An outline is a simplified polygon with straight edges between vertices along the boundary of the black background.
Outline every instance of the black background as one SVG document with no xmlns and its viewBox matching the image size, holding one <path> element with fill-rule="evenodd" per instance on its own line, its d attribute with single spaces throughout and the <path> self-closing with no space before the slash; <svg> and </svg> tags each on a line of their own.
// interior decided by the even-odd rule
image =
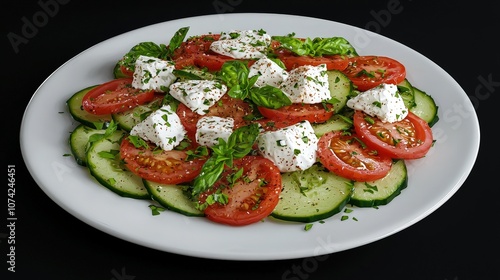
<svg viewBox="0 0 500 280">
<path fill-rule="evenodd" d="M 499 6 L 496 1 L 426 2 L 413 0 L 359 1 L 290 1 L 286 2 L 241 0 L 181 1 L 173 8 L 173 1 L 134 1 L 129 3 L 116 1 L 42 0 L 38 1 L 4 1 L 2 9 L 2 80 L 1 104 L 4 109 L 3 148 L 6 153 L 4 166 L 16 165 L 16 273 L 8 272 L 7 227 L 0 227 L 0 275 L 0 279 L 199 279 L 434 279 L 439 280 L 500 279 L 498 198 L 500 194 L 498 179 L 498 148 L 493 134 L 498 126 L 497 115 L 500 87 L 498 39 L 500 23 L 497 17 Z M 134 29 L 169 20 L 207 14 L 261 12 L 301 15 L 321 18 L 369 29 L 399 42 L 425 55 L 446 70 L 462 87 L 472 100 L 480 121 L 481 133 L 480 152 L 475 166 L 463 186 L 441 207 L 420 222 L 398 233 L 368 245 L 329 255 L 324 261 L 312 263 L 306 259 L 255 262 L 214 260 L 189 257 L 158 251 L 127 242 L 104 233 L 82 222 L 66 212 L 46 196 L 33 180 L 24 165 L 19 146 L 19 129 L 24 111 L 31 97 L 41 83 L 62 64 L 79 53 L 99 42 Z M 39 3 L 58 3 L 58 10 L 16 51 L 6 35 L 11 32 L 20 35 L 26 18 L 31 22 L 34 15 L 43 10 Z M 394 1 L 403 7 L 402 12 L 383 19 L 382 12 Z M 7 209 L 7 183 L 3 190 L 2 213 Z M 482 86 L 481 77 L 491 82 L 489 87 Z M 463 138 L 469 133 L 463 130 Z"/>
</svg>

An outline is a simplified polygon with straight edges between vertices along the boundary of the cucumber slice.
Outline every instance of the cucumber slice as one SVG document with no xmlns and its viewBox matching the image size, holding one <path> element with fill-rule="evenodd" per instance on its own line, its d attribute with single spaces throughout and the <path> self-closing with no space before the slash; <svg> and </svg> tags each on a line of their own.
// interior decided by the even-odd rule
<svg viewBox="0 0 500 280">
<path fill-rule="evenodd" d="M 195 202 L 190 199 L 186 193 L 188 186 L 178 185 L 174 185 L 162 184 L 146 180 L 143 180 L 143 183 L 150 195 L 153 200 L 158 202 L 162 206 L 168 209 L 181 214 L 188 216 L 196 216 L 200 217 L 205 216 L 203 212 L 195 208 Z"/>
<path fill-rule="evenodd" d="M 433 99 L 430 95 L 423 91 L 415 87 L 413 87 L 414 92 L 415 96 L 415 100 L 416 106 L 409 110 L 423 119 L 432 127 L 436 123 L 437 123 L 439 119 L 438 114 L 438 107 Z"/>
<path fill-rule="evenodd" d="M 414 91 L 413 87 L 407 79 L 405 79 L 405 80 L 397 85 L 399 94 L 400 94 L 406 107 L 410 109 L 416 106 L 415 100 Z"/>
<path fill-rule="evenodd" d="M 320 137 L 326 133 L 332 131 L 344 130 L 349 129 L 352 125 L 349 123 L 343 120 L 339 115 L 335 114 L 329 120 L 324 123 L 316 123 L 312 124 L 313 129 L 317 137 Z"/>
<path fill-rule="evenodd" d="M 323 123 L 318 123 L 312 124 L 315 134 L 319 137 L 328 132 L 332 131 L 348 129 L 351 125 L 340 118 L 337 113 L 342 111 L 345 106 L 349 96 L 353 88 L 352 83 L 343 73 L 337 70 L 331 70 L 327 72 L 328 76 L 330 93 L 332 98 L 335 102 L 333 104 L 335 114 L 327 121 Z"/>
<path fill-rule="evenodd" d="M 408 179 L 406 165 L 404 160 L 396 160 L 393 164 L 388 174 L 383 178 L 378 180 L 366 182 L 355 182 L 353 194 L 349 203 L 355 206 L 362 207 L 370 207 L 387 204 L 400 194 L 403 189 L 407 187 Z"/>
<path fill-rule="evenodd" d="M 162 103 L 162 99 L 160 98 L 152 101 L 146 104 L 138 106 L 130 110 L 124 112 L 116 113 L 112 114 L 112 118 L 117 124 L 120 129 L 130 132 L 133 127 L 140 122 L 145 119 L 147 115 L 160 107 Z"/>
<path fill-rule="evenodd" d="M 336 101 L 333 105 L 335 113 L 339 113 L 345 107 L 347 100 L 353 89 L 352 83 L 348 77 L 339 70 L 329 70 L 327 72 L 328 76 L 329 88 L 332 99 Z"/>
<path fill-rule="evenodd" d="M 70 113 L 73 119 L 89 127 L 96 128 L 98 129 L 107 127 L 107 126 L 111 120 L 111 115 L 95 115 L 88 112 L 84 110 L 82 106 L 82 102 L 83 98 L 87 92 L 96 87 L 97 86 L 91 86 L 81 90 L 72 95 L 67 101 L 66 103 L 68 107 Z"/>
<path fill-rule="evenodd" d="M 173 71 L 174 75 L 178 78 L 179 81 L 184 81 L 201 79 L 206 80 L 214 80 L 216 77 L 216 75 L 205 69 L 201 69 L 193 66 L 189 67 L 186 67 L 181 70 L 177 70 L 177 69 Z"/>
<path fill-rule="evenodd" d="M 126 133 L 120 130 L 117 130 L 108 136 L 96 141 L 92 143 L 88 152 L 87 153 L 87 165 L 92 176 L 101 184 L 112 191 L 122 196 L 127 197 L 141 199 L 150 199 L 150 196 L 147 190 L 144 186 L 141 178 L 128 170 L 123 166 L 119 156 L 120 143 L 122 138 Z"/>
<path fill-rule="evenodd" d="M 80 124 L 74 129 L 70 135 L 69 140 L 69 144 L 73 155 L 77 163 L 82 166 L 87 166 L 87 152 L 90 146 L 89 141 L 90 137 L 95 134 L 104 134 L 106 130 L 104 129 L 95 129 L 82 124 Z"/>
<path fill-rule="evenodd" d="M 350 199 L 352 192 L 352 182 L 348 179 L 343 178 L 332 173 L 326 170 L 320 165 L 316 165 L 304 171 L 299 171 L 282 174 L 282 182 L 283 188 L 280 195 L 280 199 L 271 216 L 278 219 L 290 221 L 305 222 L 313 222 L 330 217 L 339 212 L 343 209 Z"/>
</svg>

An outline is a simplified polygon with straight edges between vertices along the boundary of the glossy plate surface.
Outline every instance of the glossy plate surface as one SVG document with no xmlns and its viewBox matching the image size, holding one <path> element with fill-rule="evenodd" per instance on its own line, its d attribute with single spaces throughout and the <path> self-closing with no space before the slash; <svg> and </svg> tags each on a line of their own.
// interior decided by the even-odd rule
<svg viewBox="0 0 500 280">
<path fill-rule="evenodd" d="M 51 74 L 36 91 L 26 109 L 21 128 L 21 147 L 24 160 L 35 181 L 52 200 L 80 220 L 106 233 L 140 245 L 172 253 L 206 258 L 236 260 L 271 260 L 307 257 L 342 251 L 367 244 L 396 233 L 414 224 L 433 212 L 450 198 L 461 186 L 471 171 L 478 153 L 480 137 L 478 120 L 469 98 L 457 82 L 440 67 L 419 53 L 393 40 L 362 29 L 326 20 L 297 16 L 274 14 L 254 14 L 250 13 L 200 16 L 161 23 L 134 30 L 102 42 L 75 56 Z M 409 186 L 388 205 L 373 209 L 354 208 L 349 220 L 341 221 L 339 214 L 327 219 L 324 224 L 315 223 L 311 230 L 305 232 L 304 224 L 290 223 L 269 219 L 259 223 L 243 227 L 231 227 L 214 223 L 204 218 L 191 218 L 165 211 L 154 217 L 148 207 L 150 202 L 120 197 L 97 183 L 84 167 L 78 166 L 73 158 L 63 155 L 71 153 L 68 144 L 69 134 L 77 124 L 71 118 L 66 107 L 66 101 L 74 93 L 84 88 L 111 80 L 114 64 L 135 44 L 145 41 L 167 44 L 173 34 L 180 28 L 190 26 L 188 36 L 232 30 L 263 29 L 271 35 L 286 35 L 293 32 L 299 37 L 344 37 L 354 45 L 360 55 L 385 55 L 401 61 L 407 68 L 407 78 L 415 86 L 431 95 L 439 106 L 439 121 L 433 128 L 436 143 L 426 158 L 407 162 L 409 174 Z M 460 107 L 461 113 L 454 109 Z"/>
</svg>

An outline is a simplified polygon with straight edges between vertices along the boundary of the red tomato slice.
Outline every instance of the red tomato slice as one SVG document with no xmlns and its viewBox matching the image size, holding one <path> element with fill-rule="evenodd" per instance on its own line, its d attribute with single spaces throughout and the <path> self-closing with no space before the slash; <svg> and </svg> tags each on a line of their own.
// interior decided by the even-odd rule
<svg viewBox="0 0 500 280">
<path fill-rule="evenodd" d="M 331 118 L 334 113 L 332 104 L 327 104 L 328 111 L 322 103 L 312 104 L 308 104 L 294 103 L 294 104 L 287 106 L 282 107 L 278 109 L 272 109 L 264 107 L 258 107 L 258 109 L 263 116 L 269 119 L 277 121 L 286 121 L 292 124 L 297 123 L 301 121 L 307 120 L 312 123 L 321 123 L 326 121 Z"/>
<path fill-rule="evenodd" d="M 130 69 L 123 65 L 120 65 L 120 70 L 124 77 L 132 78 L 134 73 L 134 71 Z"/>
<path fill-rule="evenodd" d="M 376 118 L 369 117 L 375 123 L 367 122 L 365 118 L 367 116 L 361 111 L 355 111 L 353 118 L 353 125 L 356 132 L 367 145 L 383 154 L 395 159 L 414 159 L 424 157 L 432 146 L 433 142 L 433 136 L 432 131 L 427 122 L 411 112 L 409 112 L 406 118 L 400 121 L 393 123 L 385 123 Z"/>
<path fill-rule="evenodd" d="M 287 120 L 277 121 L 272 119 L 266 118 L 255 120 L 251 122 L 254 122 L 260 124 L 261 128 L 265 131 L 275 131 L 289 126 L 295 124 Z"/>
<path fill-rule="evenodd" d="M 218 116 L 224 118 L 233 118 L 234 122 L 234 129 L 239 127 L 248 123 L 245 119 L 245 117 L 253 112 L 251 106 L 246 102 L 240 99 L 233 98 L 226 94 L 225 93 L 220 100 L 210 107 L 208 112 L 204 115 L 201 115 L 194 112 L 192 110 L 182 103 L 179 104 L 176 112 L 179 117 L 182 124 L 185 128 L 190 139 L 195 136 L 196 130 L 197 121 L 204 116 Z"/>
<path fill-rule="evenodd" d="M 189 56 L 185 56 L 179 57 L 174 61 L 176 69 L 181 70 L 184 68 L 188 67 L 192 67 L 194 64 L 195 56 L 193 55 L 187 55 Z"/>
<path fill-rule="evenodd" d="M 150 101 L 154 99 L 155 95 L 155 91 L 151 90 L 147 91 L 134 88 L 131 86 L 132 82 L 132 78 L 122 78 L 118 79 L 115 79 L 100 85 L 91 90 L 83 97 L 82 102 L 83 107 L 87 112 L 98 115 L 102 115 L 116 113 L 126 111 Z"/>
<path fill-rule="evenodd" d="M 227 61 L 234 60 L 234 58 L 227 56 L 215 53 L 216 52 L 207 52 L 196 55 L 193 62 L 197 67 L 202 68 L 206 68 L 210 71 L 212 71 L 212 72 L 221 70 L 223 64 Z"/>
<path fill-rule="evenodd" d="M 227 180 L 227 176 L 235 172 L 233 169 L 228 168 L 222 175 L 220 180 L 216 183 L 212 189 L 200 195 L 199 203 L 204 203 L 208 195 L 212 194 L 218 189 L 228 196 L 228 204 L 215 203 L 207 207 L 204 212 L 207 218 L 215 222 L 236 226 L 248 225 L 260 221 L 271 214 L 278 202 L 282 186 L 281 175 L 279 169 L 269 160 L 260 156 L 247 156 L 243 158 L 234 160 L 233 166 L 236 171 L 243 167 L 244 173 L 235 183 L 232 187 L 227 187 L 230 185 Z"/>
<path fill-rule="evenodd" d="M 210 46 L 212 42 L 217 40 L 220 38 L 220 34 L 207 34 L 205 35 L 191 37 L 180 45 L 174 52 L 172 58 L 175 63 L 176 69 L 181 69 L 186 67 L 195 66 L 202 68 L 207 67 L 211 71 L 219 71 L 222 64 L 220 64 L 225 56 L 215 54 L 214 52 L 210 51 Z M 210 55 L 207 57 L 204 55 Z"/>
<path fill-rule="evenodd" d="M 142 147 L 137 149 L 126 137 L 121 141 L 120 150 L 120 155 L 126 166 L 130 171 L 147 180 L 163 184 L 178 184 L 191 181 L 198 176 L 204 163 L 208 158 L 202 157 L 187 161 L 187 155 L 186 151 L 170 150 L 172 151 L 159 151 L 155 145 L 151 144 L 148 149 Z"/>
<path fill-rule="evenodd" d="M 289 71 L 300 66 L 307 65 L 317 66 L 322 64 L 326 64 L 327 70 L 344 70 L 348 66 L 349 60 L 347 56 L 337 55 L 328 55 L 316 57 L 306 56 L 299 56 L 290 51 L 286 50 L 280 50 L 276 52 L 278 57 L 285 65 L 287 70 Z"/>
<path fill-rule="evenodd" d="M 376 180 L 385 177 L 390 170 L 393 161 L 390 157 L 378 154 L 375 150 L 368 148 L 359 141 L 359 137 L 355 134 L 345 135 L 340 131 L 333 131 L 327 133 L 320 137 L 318 144 L 317 156 L 322 164 L 330 171 L 340 176 L 353 180 L 362 182 Z"/>
<path fill-rule="evenodd" d="M 358 56 L 349 58 L 349 64 L 343 72 L 353 83 L 359 91 L 365 91 L 374 87 L 382 83 L 399 84 L 406 78 L 406 70 L 403 64 L 396 60 L 388 57 L 380 56 Z"/>
<path fill-rule="evenodd" d="M 210 46 L 213 41 L 219 40 L 221 34 L 204 34 L 206 35 L 194 36 L 189 38 L 185 41 L 175 50 L 172 58 L 175 60 L 180 57 L 186 55 L 193 54 L 204 53 L 210 50 Z"/>
</svg>

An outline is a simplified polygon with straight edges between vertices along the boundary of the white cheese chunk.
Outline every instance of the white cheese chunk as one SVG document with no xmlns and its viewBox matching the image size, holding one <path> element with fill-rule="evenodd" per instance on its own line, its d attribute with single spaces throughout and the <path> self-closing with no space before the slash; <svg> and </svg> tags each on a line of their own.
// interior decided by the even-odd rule
<svg viewBox="0 0 500 280">
<path fill-rule="evenodd" d="M 222 32 L 219 40 L 212 42 L 210 49 L 213 51 L 223 55 L 238 59 L 252 59 L 265 57 L 264 52 L 271 42 L 271 36 L 264 32 L 256 30 L 233 30 L 229 32 Z"/>
<path fill-rule="evenodd" d="M 135 68 L 134 72 L 133 77 L 132 87 L 145 90 L 154 90 L 158 92 L 164 92 L 164 89 L 168 88 L 175 80 L 176 78 L 172 71 L 176 68 L 172 62 L 160 59 L 154 57 L 150 57 L 141 55 L 137 59 L 135 63 Z"/>
<path fill-rule="evenodd" d="M 288 78 L 280 85 L 280 89 L 288 96 L 293 103 L 301 103 L 310 104 L 319 103 L 323 101 L 331 99 L 326 64 L 321 64 L 317 66 L 306 65 L 295 68 L 288 72 L 289 74 Z"/>
<path fill-rule="evenodd" d="M 289 75 L 286 69 L 281 68 L 277 63 L 270 59 L 266 57 L 259 59 L 255 62 L 249 67 L 249 77 L 252 77 L 256 75 L 260 75 L 256 82 L 254 86 L 258 87 L 262 87 L 268 85 L 275 87 L 279 87 L 282 82 L 287 79 Z"/>
<path fill-rule="evenodd" d="M 260 154 L 274 162 L 281 172 L 290 172 L 300 170 L 304 170 L 312 166 L 316 161 L 316 154 L 318 139 L 311 125 L 308 121 L 304 121 L 275 131 L 267 131 L 260 134 L 257 139 L 258 150 Z"/>
<path fill-rule="evenodd" d="M 408 114 L 408 110 L 406 107 L 402 98 L 398 92 L 397 85 L 384 83 L 376 87 L 363 92 L 352 98 L 347 101 L 347 106 L 355 110 L 360 110 L 373 117 L 378 117 L 383 122 L 396 122 L 405 118 Z"/>
<path fill-rule="evenodd" d="M 199 119 L 197 123 L 196 140 L 198 144 L 206 146 L 211 147 L 219 142 L 217 138 L 223 138 L 226 142 L 233 131 L 234 125 L 234 119 L 230 118 L 224 118 L 216 116 L 206 116 Z"/>
<path fill-rule="evenodd" d="M 181 102 L 193 111 L 201 115 L 205 115 L 208 109 L 218 101 L 227 91 L 227 86 L 215 80 L 190 80 L 182 82 L 176 82 L 169 86 L 169 93 L 176 99 Z"/>
<path fill-rule="evenodd" d="M 171 109 L 170 105 L 165 105 L 153 112 L 141 122 L 134 126 L 130 131 L 130 135 L 138 136 L 147 141 L 154 143 L 164 150 L 171 150 L 179 144 L 184 138 L 186 132 L 177 114 Z"/>
</svg>

